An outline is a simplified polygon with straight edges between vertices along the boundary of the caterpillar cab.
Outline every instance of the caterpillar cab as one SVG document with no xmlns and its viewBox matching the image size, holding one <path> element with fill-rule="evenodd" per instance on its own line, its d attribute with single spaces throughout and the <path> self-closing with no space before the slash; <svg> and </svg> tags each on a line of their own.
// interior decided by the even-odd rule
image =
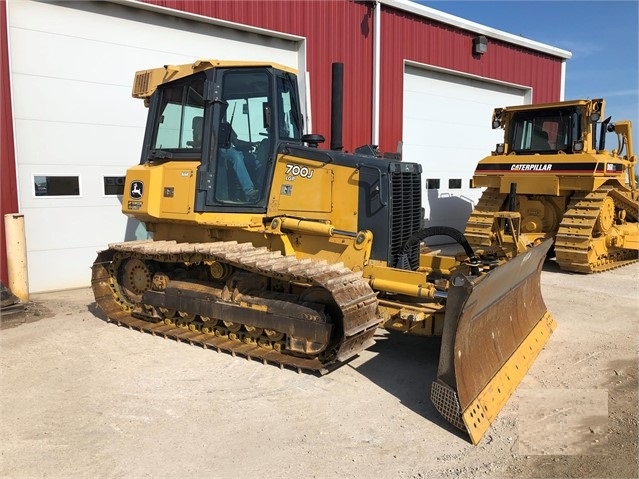
<svg viewBox="0 0 639 479">
<path fill-rule="evenodd" d="M 504 129 L 504 142 L 497 145 L 492 154 L 479 162 L 473 177 L 474 186 L 486 188 L 466 224 L 465 235 L 474 247 L 501 251 L 510 257 L 528 249 L 533 244 L 549 239 L 554 241 L 554 257 L 562 270 L 581 273 L 601 272 L 634 262 L 639 259 L 639 193 L 635 170 L 637 158 L 633 150 L 631 122 L 626 120 L 613 122 L 604 116 L 605 100 L 593 99 L 533 105 L 523 105 L 494 109 L 492 127 Z M 499 235 L 504 229 L 494 225 L 515 217 L 514 225 L 508 227 L 511 234 Z M 606 144 L 607 134 L 617 140 L 608 149 Z"/>
<path fill-rule="evenodd" d="M 112 244 L 98 254 L 92 269 L 92 286 L 97 303 L 113 323 L 296 370 L 327 373 L 373 344 L 376 328 L 423 336 L 440 336 L 442 341 L 437 379 L 432 377 L 431 398 L 444 417 L 478 443 L 553 332 L 555 323 L 542 298 L 540 287 L 541 267 L 550 244 L 546 242 L 509 261 L 476 254 L 460 232 L 444 227 L 422 228 L 421 166 L 385 157 L 370 145 L 350 153 L 317 147 L 324 138 L 315 134 L 305 134 L 295 71 L 281 65 L 200 60 L 192 64 L 164 67 L 136 72 L 133 94 L 149 107 L 141 161 L 127 171 L 122 213 L 143 222 L 153 239 Z M 450 255 L 425 251 L 423 240 L 432 235 L 448 235 L 460 248 Z"/>
</svg>

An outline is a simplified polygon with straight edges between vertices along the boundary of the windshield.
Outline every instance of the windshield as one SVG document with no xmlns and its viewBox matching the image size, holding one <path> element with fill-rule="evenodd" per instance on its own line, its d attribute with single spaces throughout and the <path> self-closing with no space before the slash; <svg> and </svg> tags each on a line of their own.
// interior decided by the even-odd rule
<svg viewBox="0 0 639 479">
<path fill-rule="evenodd" d="M 516 153 L 522 154 L 545 153 L 563 151 L 567 153 L 571 151 L 573 141 L 581 137 L 581 116 L 578 110 L 571 108 L 560 108 L 551 110 L 522 112 L 514 113 L 510 131 L 510 149 Z"/>
<path fill-rule="evenodd" d="M 264 107 L 267 103 L 267 93 L 265 90 L 263 96 L 247 98 L 228 99 L 227 104 L 225 121 L 230 124 L 235 135 L 233 139 L 245 142 L 256 143 L 268 136 L 268 132 L 263 120 L 263 111 Z"/>
</svg>

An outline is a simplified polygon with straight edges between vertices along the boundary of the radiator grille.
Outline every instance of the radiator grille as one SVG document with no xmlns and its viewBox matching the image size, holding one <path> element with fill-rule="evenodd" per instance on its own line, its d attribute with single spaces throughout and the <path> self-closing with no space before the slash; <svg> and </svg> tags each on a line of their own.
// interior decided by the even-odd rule
<svg viewBox="0 0 639 479">
<path fill-rule="evenodd" d="M 403 171 L 391 172 L 391 229 L 390 234 L 392 265 L 395 266 L 405 243 L 413 234 L 420 230 L 422 218 L 421 189 L 421 183 L 419 171 Z M 416 244 L 408 253 L 408 261 L 412 270 L 418 269 L 420 244 Z"/>
</svg>

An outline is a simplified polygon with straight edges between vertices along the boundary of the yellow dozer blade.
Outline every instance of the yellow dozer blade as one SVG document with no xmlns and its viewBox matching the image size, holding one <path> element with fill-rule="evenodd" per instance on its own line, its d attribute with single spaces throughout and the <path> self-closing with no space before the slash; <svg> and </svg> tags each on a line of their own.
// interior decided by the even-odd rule
<svg viewBox="0 0 639 479">
<path fill-rule="evenodd" d="M 452 278 L 448 297 L 437 378 L 431 388 L 431 398 L 438 411 L 450 422 L 468 433 L 473 444 L 478 443 L 518 385 L 557 326 L 541 296 L 540 279 L 543 262 L 553 240 L 548 240 L 495 269 L 474 283 L 461 275 Z"/>
</svg>

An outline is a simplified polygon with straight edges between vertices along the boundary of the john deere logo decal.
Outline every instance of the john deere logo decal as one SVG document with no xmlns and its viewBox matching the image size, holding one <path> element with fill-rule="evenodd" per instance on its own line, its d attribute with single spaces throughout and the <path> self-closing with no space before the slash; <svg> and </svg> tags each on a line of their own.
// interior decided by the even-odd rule
<svg viewBox="0 0 639 479">
<path fill-rule="evenodd" d="M 142 198 L 143 194 L 143 182 L 138 180 L 131 182 L 130 191 L 130 197 L 134 199 L 138 199 Z"/>
</svg>

